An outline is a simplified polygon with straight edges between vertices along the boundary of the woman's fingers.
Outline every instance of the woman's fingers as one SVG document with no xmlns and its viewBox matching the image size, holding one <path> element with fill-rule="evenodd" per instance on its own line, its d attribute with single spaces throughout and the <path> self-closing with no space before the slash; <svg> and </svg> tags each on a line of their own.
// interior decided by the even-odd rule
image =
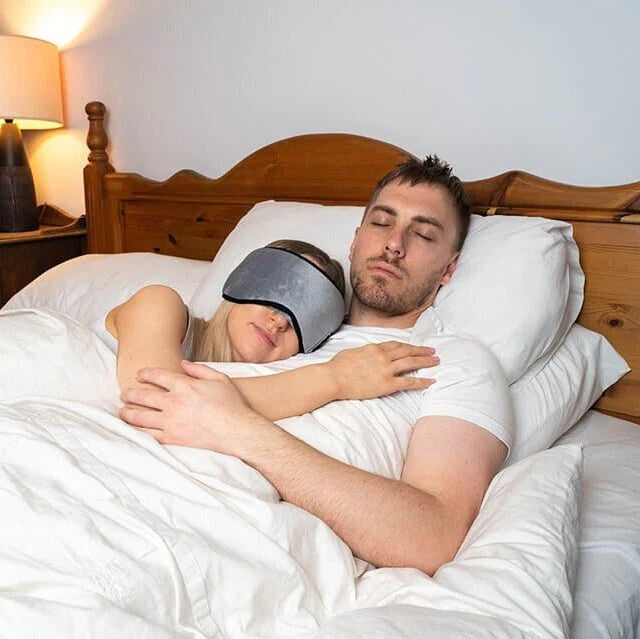
<svg viewBox="0 0 640 639">
<path fill-rule="evenodd" d="M 434 350 L 426 347 L 420 347 L 404 344 L 390 352 L 391 361 L 395 362 L 401 360 L 411 357 L 429 357 L 434 355 Z"/>
<path fill-rule="evenodd" d="M 439 365 L 440 361 L 437 356 L 415 356 L 411 355 L 394 361 L 392 367 L 393 374 L 397 375 L 418 370 L 424 368 L 428 368 Z"/>
<path fill-rule="evenodd" d="M 389 355 L 392 361 L 409 356 L 427 356 L 435 354 L 435 349 L 427 346 L 421 346 L 395 341 L 390 341 L 388 342 L 384 342 L 378 345 L 383 351 Z"/>
<path fill-rule="evenodd" d="M 413 390 L 427 389 L 433 384 L 434 384 L 436 380 L 412 376 L 401 376 L 396 378 L 397 382 L 395 392 Z"/>
</svg>

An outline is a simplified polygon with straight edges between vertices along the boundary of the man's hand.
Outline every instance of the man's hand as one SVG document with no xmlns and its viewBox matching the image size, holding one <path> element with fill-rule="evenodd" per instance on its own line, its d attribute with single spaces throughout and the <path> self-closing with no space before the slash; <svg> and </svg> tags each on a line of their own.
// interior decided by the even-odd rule
<svg viewBox="0 0 640 639">
<path fill-rule="evenodd" d="M 187 375 L 177 374 L 163 369 L 145 368 L 138 371 L 137 380 L 154 384 L 157 388 L 126 389 L 120 397 L 128 405 L 118 410 L 119 417 L 138 429 L 150 433 L 160 444 L 171 444 L 210 449 L 225 454 L 238 456 L 242 443 L 246 444 L 253 424 L 263 419 L 252 411 L 228 377 L 205 365 L 182 361 L 181 366 Z"/>
</svg>

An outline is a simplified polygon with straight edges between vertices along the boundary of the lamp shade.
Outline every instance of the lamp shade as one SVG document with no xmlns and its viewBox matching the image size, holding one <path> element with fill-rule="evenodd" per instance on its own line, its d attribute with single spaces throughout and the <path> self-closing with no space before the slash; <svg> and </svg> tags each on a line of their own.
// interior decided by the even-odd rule
<svg viewBox="0 0 640 639">
<path fill-rule="evenodd" d="M 10 36 L 2 35 L 0 41 L 0 119 L 11 119 L 22 129 L 46 129 L 57 128 L 63 126 L 59 59 L 58 49 L 54 44 L 38 39 L 20 36 Z"/>
</svg>

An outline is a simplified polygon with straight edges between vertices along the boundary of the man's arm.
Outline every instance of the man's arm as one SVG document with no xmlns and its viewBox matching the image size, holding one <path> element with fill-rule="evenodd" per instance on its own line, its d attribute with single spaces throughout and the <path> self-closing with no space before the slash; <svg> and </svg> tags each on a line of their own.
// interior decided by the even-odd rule
<svg viewBox="0 0 640 639">
<path fill-rule="evenodd" d="M 343 539 L 356 555 L 377 566 L 412 566 L 432 575 L 440 565 L 452 559 L 477 512 L 486 488 L 505 457 L 506 447 L 497 438 L 478 426 L 456 418 L 431 416 L 421 418 L 416 425 L 410 441 L 402 480 L 391 480 L 351 467 L 316 450 L 251 410 L 228 378 L 204 366 L 198 368 L 200 379 L 192 379 L 162 371 L 146 369 L 140 372 L 139 379 L 166 388 L 168 392 L 142 389 L 127 391 L 123 397 L 128 403 L 148 406 L 156 410 L 125 408 L 118 413 L 126 421 L 149 432 L 161 443 L 202 447 L 238 457 L 261 472 L 277 489 L 283 498 L 321 518 Z"/>
<path fill-rule="evenodd" d="M 444 530 L 441 537 L 445 542 L 442 561 L 436 565 L 434 571 L 442 564 L 453 559 L 479 511 L 485 492 L 507 455 L 507 447 L 501 440 L 483 428 L 467 421 L 451 417 L 427 416 L 418 420 L 412 434 L 402 474 L 402 482 L 433 495 L 440 501 L 448 514 L 449 528 Z"/>
<path fill-rule="evenodd" d="M 347 544 L 355 555 L 377 566 L 405 566 L 417 568 L 431 576 L 443 564 L 452 560 L 476 516 L 486 489 L 506 456 L 506 447 L 496 437 L 474 424 L 450 417 L 424 417 L 417 423 L 410 442 L 402 480 L 392 480 L 352 467 L 323 454 L 265 420 L 254 422 L 255 440 L 239 446 L 236 455 L 258 470 L 278 489 L 282 498 L 303 508 L 325 521 Z"/>
</svg>

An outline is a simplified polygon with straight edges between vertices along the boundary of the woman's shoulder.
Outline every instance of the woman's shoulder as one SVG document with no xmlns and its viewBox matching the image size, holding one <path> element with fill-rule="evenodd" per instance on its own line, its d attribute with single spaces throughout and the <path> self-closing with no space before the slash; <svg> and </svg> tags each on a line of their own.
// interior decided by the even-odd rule
<svg viewBox="0 0 640 639">
<path fill-rule="evenodd" d="M 175 323 L 183 332 L 187 322 L 186 307 L 180 295 L 170 287 L 162 285 L 149 285 L 140 289 L 122 304 L 116 307 L 107 315 L 106 322 L 107 328 L 115 328 L 116 332 L 122 323 L 129 324 L 133 322 L 139 326 L 145 323 L 157 323 L 158 317 L 162 317 L 164 325 Z"/>
<path fill-rule="evenodd" d="M 185 305 L 179 293 L 169 286 L 155 284 L 143 287 L 134 293 L 125 304 L 130 302 L 135 303 L 153 304 L 154 303 Z"/>
</svg>

